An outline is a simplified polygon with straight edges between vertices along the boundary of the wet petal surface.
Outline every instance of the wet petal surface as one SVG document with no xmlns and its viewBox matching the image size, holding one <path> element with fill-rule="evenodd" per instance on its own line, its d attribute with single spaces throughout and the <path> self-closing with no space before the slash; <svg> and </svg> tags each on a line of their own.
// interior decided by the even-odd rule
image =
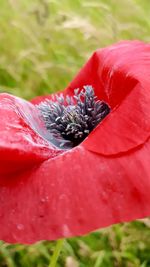
<svg viewBox="0 0 150 267">
<path fill-rule="evenodd" d="M 41 240 L 52 240 L 58 238 L 86 234 L 90 231 L 116 223 L 144 217 L 150 215 L 150 178 L 149 167 L 150 155 L 149 157 L 150 142 L 148 141 L 145 145 L 133 152 L 120 157 L 113 157 L 107 158 L 91 152 L 86 151 L 84 148 L 78 147 L 53 159 L 45 161 L 41 166 L 12 179 L 11 182 L 1 177 L 0 180 L 1 187 L 0 188 L 0 220 L 1 226 L 0 239 L 10 242 L 32 243 Z"/>
</svg>

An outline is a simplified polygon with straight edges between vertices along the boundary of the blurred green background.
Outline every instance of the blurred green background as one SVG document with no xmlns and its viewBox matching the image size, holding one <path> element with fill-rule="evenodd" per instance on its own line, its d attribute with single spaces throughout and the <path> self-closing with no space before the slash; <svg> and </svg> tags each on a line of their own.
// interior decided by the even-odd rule
<svg viewBox="0 0 150 267">
<path fill-rule="evenodd" d="M 150 0 L 38 0 L 0 0 L 0 92 L 5 91 L 29 99 L 37 95 L 50 93 L 65 88 L 71 80 L 95 49 L 106 46 L 123 39 L 138 39 L 150 42 Z M 144 219 L 146 220 L 117 225 L 88 235 L 84 237 L 70 239 L 66 240 L 57 266 L 74 267 L 150 267 L 150 219 Z M 0 242 L 0 267 L 44 267 L 48 266 L 55 244 L 55 242 L 50 242 L 44 241 L 31 246 L 17 245 L 10 245 L 6 243 Z"/>
</svg>

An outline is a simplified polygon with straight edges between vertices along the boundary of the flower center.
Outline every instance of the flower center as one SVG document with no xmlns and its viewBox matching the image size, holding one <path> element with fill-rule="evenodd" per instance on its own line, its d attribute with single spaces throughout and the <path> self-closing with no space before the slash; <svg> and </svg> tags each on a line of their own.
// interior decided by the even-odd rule
<svg viewBox="0 0 150 267">
<path fill-rule="evenodd" d="M 38 105 L 38 108 L 40 111 L 45 124 L 50 136 L 50 141 L 56 146 L 60 148 L 67 149 L 74 147 L 81 143 L 88 135 L 101 121 L 110 111 L 109 106 L 105 102 L 98 100 L 94 93 L 94 89 L 90 86 L 84 86 L 82 90 L 79 93 L 79 89 L 75 89 L 73 98 L 67 95 L 65 98 L 62 94 L 56 97 L 52 100 L 47 100 Z"/>
</svg>

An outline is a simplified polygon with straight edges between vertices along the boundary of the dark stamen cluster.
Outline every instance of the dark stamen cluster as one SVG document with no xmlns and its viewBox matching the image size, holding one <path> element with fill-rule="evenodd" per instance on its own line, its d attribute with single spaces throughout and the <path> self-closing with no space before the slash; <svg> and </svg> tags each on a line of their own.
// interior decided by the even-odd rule
<svg viewBox="0 0 150 267">
<path fill-rule="evenodd" d="M 61 148 L 67 149 L 75 146 L 81 143 L 88 135 L 98 124 L 110 111 L 109 106 L 105 102 L 98 100 L 94 93 L 92 86 L 84 86 L 82 90 L 76 89 L 75 88 L 73 97 L 68 96 L 64 97 L 62 94 L 58 96 L 53 100 L 47 100 L 38 105 L 38 109 L 40 110 L 47 129 L 50 135 L 50 139 L 53 144 Z"/>
</svg>

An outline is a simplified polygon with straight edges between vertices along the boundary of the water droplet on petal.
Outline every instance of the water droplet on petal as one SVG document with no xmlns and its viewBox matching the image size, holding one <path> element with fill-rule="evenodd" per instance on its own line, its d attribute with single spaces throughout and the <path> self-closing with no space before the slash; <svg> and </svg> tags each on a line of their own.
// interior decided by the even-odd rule
<svg viewBox="0 0 150 267">
<path fill-rule="evenodd" d="M 17 224 L 17 229 L 19 230 L 23 230 L 24 229 L 24 225 L 22 224 Z"/>
<path fill-rule="evenodd" d="M 65 224 L 62 226 L 63 230 L 62 228 L 63 232 L 63 235 L 66 236 L 71 236 L 72 234 L 67 224 Z"/>
</svg>

